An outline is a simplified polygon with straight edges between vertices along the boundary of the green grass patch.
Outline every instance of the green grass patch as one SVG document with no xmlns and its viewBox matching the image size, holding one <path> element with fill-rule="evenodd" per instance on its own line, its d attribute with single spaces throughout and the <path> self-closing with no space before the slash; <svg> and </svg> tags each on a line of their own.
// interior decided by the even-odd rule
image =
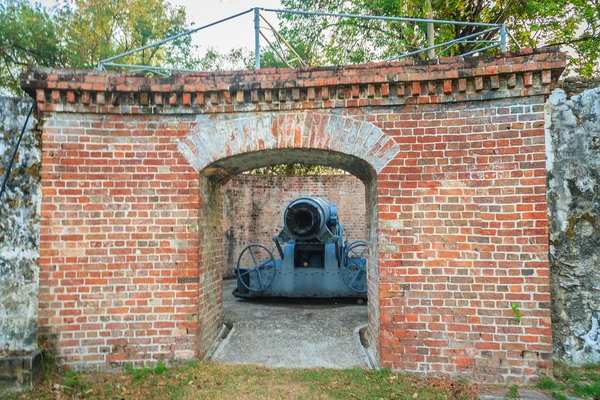
<svg viewBox="0 0 600 400">
<path fill-rule="evenodd" d="M 537 388 L 551 390 L 561 388 L 559 387 L 563 386 L 556 382 L 551 378 L 547 376 L 541 376 L 537 382 L 536 385 Z"/>
<path fill-rule="evenodd" d="M 518 385 L 511 385 L 505 396 L 506 398 L 511 399 L 515 399 L 519 398 L 519 389 Z"/>
<path fill-rule="evenodd" d="M 570 396 L 596 400 L 600 399 L 600 365 L 596 364 L 590 364 L 579 367 L 575 367 L 560 363 L 555 363 L 554 370 L 554 379 L 543 376 L 537 382 L 536 387 L 545 391 L 558 400 L 565 400 Z"/>
<path fill-rule="evenodd" d="M 556 392 L 554 392 L 552 393 L 553 397 L 558 400 L 567 400 L 568 396 L 563 393 L 554 391 Z"/>
<path fill-rule="evenodd" d="M 600 399 L 600 383 L 596 382 L 585 384 L 575 383 L 573 387 L 576 394 L 582 397 L 592 398 L 596 399 Z"/>
<path fill-rule="evenodd" d="M 259 366 L 222 365 L 209 362 L 195 362 L 176 367 L 168 367 L 160 364 L 153 367 L 134 368 L 128 365 L 123 373 L 95 372 L 85 373 L 64 371 L 57 375 L 52 382 L 41 382 L 27 398 L 46 400 L 59 398 L 120 399 L 166 400 L 171 399 L 284 399 L 288 400 L 301 399 L 420 399 L 424 400 L 475 399 L 479 389 L 475 385 L 451 380 L 433 379 L 423 379 L 407 374 L 397 373 L 387 369 L 376 371 L 357 369 L 335 370 L 322 368 L 314 369 L 271 369 Z M 10 398 L 0 394 L 0 399 Z"/>
</svg>

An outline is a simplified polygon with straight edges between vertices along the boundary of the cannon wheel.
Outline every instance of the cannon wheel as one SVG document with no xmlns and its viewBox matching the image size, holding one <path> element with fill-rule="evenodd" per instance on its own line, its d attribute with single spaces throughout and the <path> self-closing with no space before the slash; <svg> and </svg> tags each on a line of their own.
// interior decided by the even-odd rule
<svg viewBox="0 0 600 400">
<path fill-rule="evenodd" d="M 366 241 L 358 240 L 349 245 L 344 252 L 342 268 L 342 278 L 347 287 L 356 292 L 361 293 L 367 293 L 366 279 L 365 280 L 365 286 L 359 285 L 359 278 L 364 275 L 366 277 L 366 260 L 364 256 L 368 248 Z"/>
<path fill-rule="evenodd" d="M 275 272 L 272 273 L 270 277 L 265 280 L 261 271 L 270 268 L 274 269 L 276 265 L 274 257 L 272 253 L 268 248 L 261 244 L 250 244 L 240 254 L 235 271 L 239 282 L 247 289 L 250 291 L 260 292 L 265 290 L 270 287 L 275 277 Z M 244 272 L 240 268 L 240 264 L 244 255 L 248 251 L 253 261 L 254 267 L 248 268 L 244 268 Z M 252 288 L 245 282 L 243 278 L 254 273 L 257 276 L 259 284 L 258 288 Z M 269 256 L 260 263 L 255 252 L 258 253 L 264 250 Z"/>
</svg>

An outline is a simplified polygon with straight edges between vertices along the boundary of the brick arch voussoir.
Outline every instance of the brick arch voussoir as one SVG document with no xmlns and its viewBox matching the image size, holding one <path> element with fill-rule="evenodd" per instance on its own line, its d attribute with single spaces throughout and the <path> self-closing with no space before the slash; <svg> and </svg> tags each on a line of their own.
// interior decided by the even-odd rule
<svg viewBox="0 0 600 400">
<path fill-rule="evenodd" d="M 198 116 L 197 127 L 179 142 L 179 150 L 190 163 L 196 171 L 201 171 L 214 162 L 228 157 L 262 150 L 295 148 L 323 150 L 346 154 L 364 160 L 378 172 L 401 151 L 397 143 L 378 127 L 367 121 L 363 121 L 347 116 L 318 112 L 295 112 L 293 113 L 273 113 L 240 115 L 236 117 L 224 116 L 210 118 L 206 116 Z"/>
</svg>

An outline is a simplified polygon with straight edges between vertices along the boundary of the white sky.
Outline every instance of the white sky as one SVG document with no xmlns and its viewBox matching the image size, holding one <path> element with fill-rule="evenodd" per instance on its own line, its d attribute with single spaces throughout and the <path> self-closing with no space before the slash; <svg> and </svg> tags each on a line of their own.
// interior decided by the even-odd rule
<svg viewBox="0 0 600 400">
<path fill-rule="evenodd" d="M 194 22 L 195 28 L 255 7 L 274 8 L 279 9 L 283 8 L 279 0 L 168 0 L 170 4 L 185 6 L 189 23 Z M 250 49 L 254 49 L 254 36 L 253 17 L 250 13 L 246 15 L 193 34 L 194 44 L 201 45 L 201 54 L 209 47 L 213 47 L 220 52 L 226 52 L 231 48 L 243 46 Z M 45 6 L 51 6 L 57 4 L 58 0 L 36 0 Z M 277 22 L 276 15 L 268 12 L 265 16 L 272 24 Z M 261 37 L 261 45 L 266 45 Z"/>
<path fill-rule="evenodd" d="M 283 8 L 279 0 L 168 0 L 171 4 L 184 6 L 187 10 L 189 21 L 194 23 L 198 27 L 249 9 L 255 7 L 274 8 L 278 9 Z M 232 48 L 241 46 L 254 49 L 254 35 L 253 14 L 248 14 L 196 33 L 193 36 L 195 44 L 202 46 L 201 51 L 211 46 L 223 53 Z M 264 16 L 272 23 L 278 22 L 274 13 L 269 13 Z M 261 44 L 266 45 L 261 37 Z"/>
</svg>

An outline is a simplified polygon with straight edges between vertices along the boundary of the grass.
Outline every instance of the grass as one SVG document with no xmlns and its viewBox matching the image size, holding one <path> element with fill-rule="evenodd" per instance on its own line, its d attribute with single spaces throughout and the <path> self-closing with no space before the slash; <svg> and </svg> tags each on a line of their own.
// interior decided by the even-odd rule
<svg viewBox="0 0 600 400">
<path fill-rule="evenodd" d="M 225 365 L 202 361 L 195 361 L 176 367 L 169 367 L 160 363 L 153 367 L 135 368 L 128 364 L 121 373 L 89 371 L 85 373 L 72 370 L 59 370 L 51 359 L 44 363 L 42 379 L 33 391 L 22 394 L 0 394 L 0 400 L 33 399 L 141 399 L 145 400 L 192 399 L 359 399 L 404 399 L 408 400 L 423 399 L 474 399 L 484 388 L 469 383 L 464 377 L 454 380 L 424 379 L 408 374 L 393 372 L 387 369 L 377 371 L 356 369 L 337 370 L 327 369 L 273 369 L 259 366 Z M 508 387 L 506 398 L 519 399 L 519 389 L 540 390 L 559 400 L 565 400 L 570 397 L 600 400 L 600 365 L 589 365 L 577 368 L 556 363 L 553 376 L 541 376 L 533 387 L 512 385 Z"/>
<path fill-rule="evenodd" d="M 128 366 L 124 373 L 95 372 L 83 373 L 72 371 L 55 372 L 52 379 L 45 379 L 31 392 L 21 395 L 0 395 L 0 399 L 20 399 L 24 398 L 41 399 L 73 398 L 82 399 L 141 399 L 145 400 L 190 399 L 383 399 L 476 399 L 477 389 L 475 385 L 450 380 L 434 379 L 424 379 L 384 369 L 377 371 L 357 369 L 338 370 L 324 369 L 273 369 L 257 366 L 225 365 L 208 362 L 191 362 L 178 367 L 168 367 L 161 365 L 151 368 L 136 369 Z"/>
<path fill-rule="evenodd" d="M 541 376 L 537 382 L 536 385 L 537 388 L 542 389 L 550 390 L 557 389 L 561 388 L 562 385 L 561 385 L 548 376 Z"/>
<path fill-rule="evenodd" d="M 516 385 L 511 385 L 506 393 L 505 397 L 509 399 L 515 399 L 519 398 L 519 389 L 518 385 L 514 384 Z"/>
<path fill-rule="evenodd" d="M 559 400 L 566 400 L 567 397 L 571 396 L 596 400 L 600 400 L 600 364 L 587 365 L 582 367 L 573 367 L 560 363 L 555 363 L 553 378 L 544 376 L 539 379 L 536 385 L 537 388 L 547 392 L 555 398 Z"/>
</svg>

